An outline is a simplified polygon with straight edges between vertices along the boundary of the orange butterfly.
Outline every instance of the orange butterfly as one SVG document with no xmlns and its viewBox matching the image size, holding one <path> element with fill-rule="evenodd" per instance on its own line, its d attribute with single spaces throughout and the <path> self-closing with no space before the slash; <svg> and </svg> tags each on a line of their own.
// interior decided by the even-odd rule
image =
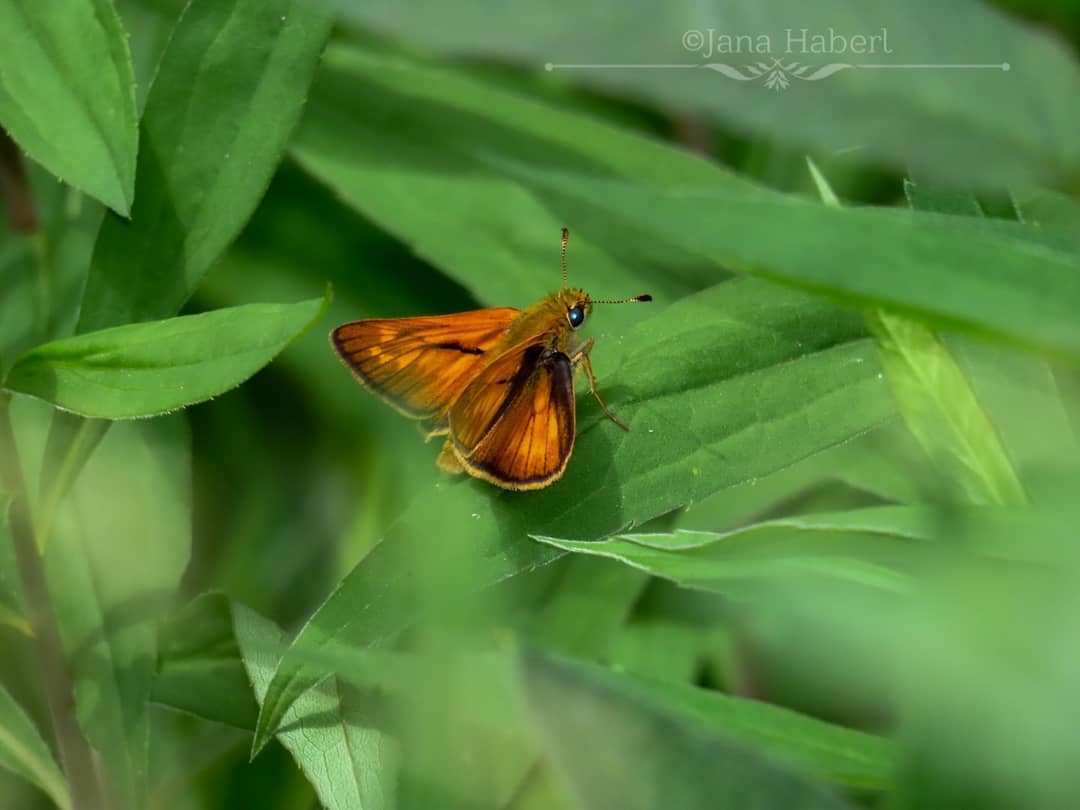
<svg viewBox="0 0 1080 810">
<path fill-rule="evenodd" d="M 429 421 L 428 437 L 449 435 L 437 462 L 442 469 L 456 473 L 463 471 L 508 490 L 530 490 L 544 488 L 560 478 L 572 453 L 575 436 L 575 404 L 573 373 L 580 366 L 585 370 L 592 393 L 608 417 L 625 430 L 629 429 L 612 414 L 597 393 L 589 355 L 594 343 L 592 337 L 582 343 L 577 333 L 596 303 L 623 303 L 619 301 L 592 301 L 584 291 L 567 287 L 566 252 L 569 231 L 562 229 L 563 289 L 524 311 L 509 307 L 491 308 L 443 316 L 361 320 L 341 325 L 330 334 L 330 343 L 357 380 L 407 417 Z M 651 301 L 651 295 L 639 295 L 624 301 Z"/>
</svg>

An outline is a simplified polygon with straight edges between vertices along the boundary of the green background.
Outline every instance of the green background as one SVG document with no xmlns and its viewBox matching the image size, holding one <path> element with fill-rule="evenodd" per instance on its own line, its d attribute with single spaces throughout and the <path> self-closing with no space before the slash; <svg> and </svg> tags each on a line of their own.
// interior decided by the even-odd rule
<svg viewBox="0 0 1080 810">
<path fill-rule="evenodd" d="M 1063 808 L 1080 793 L 1078 487 L 1080 483 L 1080 8 L 1062 2 L 710 0 L 700 3 L 377 0 L 0 0 L 0 510 L 0 807 L 350 809 Z M 441 473 L 416 427 L 359 386 L 333 355 L 325 335 L 345 321 L 531 304 L 558 289 L 560 227 L 570 227 L 569 281 L 601 299 L 651 292 L 653 303 L 596 307 L 588 324 L 599 391 L 630 432 L 611 424 L 579 383 L 577 442 L 565 477 L 542 492 L 510 493 Z M 888 35 L 889 54 L 788 52 L 787 30 Z M 772 53 L 724 52 L 724 34 L 770 41 Z M 56 720 L 55 695 L 72 697 L 70 725 Z"/>
</svg>

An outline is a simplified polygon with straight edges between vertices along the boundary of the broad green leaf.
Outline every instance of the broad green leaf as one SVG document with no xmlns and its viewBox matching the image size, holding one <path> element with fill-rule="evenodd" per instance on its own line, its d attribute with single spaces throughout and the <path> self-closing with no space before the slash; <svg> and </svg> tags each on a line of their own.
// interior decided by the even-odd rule
<svg viewBox="0 0 1080 810">
<path fill-rule="evenodd" d="M 800 0 L 721 0 L 676 4 L 600 0 L 587 4 L 559 0 L 539 6 L 493 0 L 469 0 L 451 5 L 431 0 L 406 5 L 389 0 L 360 3 L 338 1 L 345 19 L 390 37 L 420 43 L 453 54 L 513 60 L 540 73 L 548 64 L 553 77 L 646 101 L 650 106 L 704 115 L 741 130 L 801 148 L 846 149 L 856 144 L 866 154 L 902 169 L 909 164 L 983 184 L 1074 176 L 1080 165 L 1080 147 L 1073 134 L 1080 129 L 1080 108 L 1066 101 L 1080 96 L 1080 68 L 1063 43 L 977 0 L 955 0 L 944 7 L 933 0 L 871 4 L 831 0 L 808 5 Z M 861 69 L 860 64 L 906 65 L 983 64 L 987 69 Z M 854 36 L 879 36 L 874 53 L 854 53 L 849 43 Z M 774 59 L 785 67 L 786 90 L 767 88 Z M 741 34 L 753 42 L 736 47 L 732 40 Z"/>
<path fill-rule="evenodd" d="M 776 733 L 787 740 L 770 739 L 773 746 L 828 750 L 846 765 L 861 758 L 861 765 L 884 773 L 888 761 L 881 741 L 801 718 L 762 704 L 723 705 L 724 698 L 682 697 L 677 710 L 659 695 L 670 695 L 670 687 L 650 686 L 572 662 L 534 653 L 526 656 L 523 665 L 530 703 L 545 749 L 577 807 L 629 810 L 662 810 L 675 807 L 691 810 L 722 807 L 755 808 L 841 808 L 852 807 L 822 782 L 791 767 L 779 757 L 762 754 L 731 730 L 740 727 L 759 738 Z M 774 714 L 767 728 L 766 716 Z"/>
<path fill-rule="evenodd" d="M 153 700 L 157 703 L 219 723 L 246 730 L 254 729 L 258 711 L 234 633 L 232 607 L 224 595 L 210 592 L 194 600 L 168 619 L 162 626 L 159 641 L 159 658 L 153 688 Z"/>
<path fill-rule="evenodd" d="M 513 170 L 547 186 L 553 195 L 571 196 L 603 205 L 611 216 L 621 217 L 629 227 L 710 258 L 724 266 L 802 287 L 844 302 L 887 308 L 941 327 L 1034 348 L 1075 361 L 1080 358 L 1080 325 L 1074 315 L 1080 307 L 1080 254 L 1027 236 L 1034 231 L 1022 225 L 1007 229 L 972 226 L 970 218 L 882 208 L 832 208 L 797 198 L 751 196 L 693 189 L 663 190 L 600 178 L 537 172 L 520 166 Z"/>
<path fill-rule="evenodd" d="M 109 215 L 102 226 L 94 252 L 77 331 L 82 332 L 174 315 L 211 265 L 246 222 L 270 180 L 302 107 L 331 22 L 330 14 L 310 0 L 194 0 L 186 8 L 161 59 L 142 119 L 135 202 L 129 221 Z"/>
<path fill-rule="evenodd" d="M 850 443 L 836 454 L 838 465 L 833 472 L 836 478 L 852 488 L 863 491 L 883 501 L 901 504 L 912 504 L 928 501 L 937 503 L 941 499 L 933 497 L 933 476 L 928 474 L 928 462 L 900 419 L 898 418 L 879 429 L 868 434 L 862 441 Z"/>
<path fill-rule="evenodd" d="M 67 810 L 71 805 L 66 782 L 47 745 L 34 724 L 4 686 L 0 683 L 0 766 L 28 780 L 39 787 L 62 810 Z"/>
<path fill-rule="evenodd" d="M 31 350 L 16 362 L 4 383 L 8 389 L 42 399 L 62 409 L 93 418 L 118 419 L 151 416 L 182 408 L 211 398 L 239 385 L 268 363 L 292 341 L 320 318 L 329 301 L 328 297 L 292 305 L 254 304 L 170 319 L 119 326 L 52 342 Z"/>
<path fill-rule="evenodd" d="M 125 32 L 111 0 L 1 0 L 0 5 L 0 123 L 22 148 L 58 178 L 102 201 L 121 216 L 127 216 L 133 202 L 138 135 L 132 63 Z"/>
<path fill-rule="evenodd" d="M 474 591 L 554 559 L 558 552 L 526 540 L 528 534 L 598 539 L 642 523 L 734 485 L 772 472 L 872 428 L 894 413 L 870 344 L 857 317 L 783 287 L 747 280 L 723 284 L 680 302 L 640 324 L 625 337 L 595 349 L 600 389 L 613 409 L 631 428 L 625 435 L 583 397 L 574 456 L 563 479 L 545 490 L 526 494 L 504 493 L 479 482 L 460 485 L 439 484 L 433 492 L 421 493 L 400 522 L 346 578 L 301 631 L 281 663 L 263 704 L 255 744 L 256 752 L 279 725 L 286 708 L 325 674 L 305 660 L 306 654 L 336 646 L 369 646 Z M 615 377 L 603 373 L 612 366 L 619 368 Z"/>
<path fill-rule="evenodd" d="M 811 514 L 766 521 L 724 533 L 684 530 L 668 534 L 622 534 L 597 542 L 574 541 L 537 536 L 544 542 L 564 550 L 617 559 L 640 570 L 689 586 L 723 592 L 734 597 L 755 598 L 787 580 L 824 577 L 890 592 L 906 592 L 910 585 L 908 569 L 915 558 L 911 551 L 913 542 L 931 539 L 936 524 L 934 514 L 919 507 L 878 507 L 831 514 Z"/>
<path fill-rule="evenodd" d="M 191 467 L 188 431 L 182 415 L 154 420 L 119 423 L 106 435 L 56 516 L 53 537 L 44 555 L 47 582 L 75 686 L 76 713 L 87 739 L 100 755 L 120 800 L 129 806 L 143 806 L 147 775 L 148 707 L 156 665 L 158 624 L 166 611 L 188 561 L 191 538 Z M 27 479 L 33 481 L 41 462 L 51 409 L 21 397 L 14 398 L 12 411 Z"/>
<path fill-rule="evenodd" d="M 561 226 L 570 227 L 569 278 L 599 297 L 620 297 L 647 291 L 659 297 L 675 297 L 723 278 L 727 274 L 690 255 L 643 237 L 610 217 L 598 216 L 596 205 L 550 206 L 536 183 L 509 175 L 491 164 L 493 158 L 574 172 L 610 175 L 668 187 L 676 185 L 766 194 L 752 183 L 696 156 L 583 115 L 541 102 L 455 70 L 423 64 L 367 48 L 331 45 L 292 150 L 300 164 L 363 214 L 413 247 L 416 252 L 463 284 L 479 300 L 489 304 L 527 306 L 559 285 L 558 241 Z M 639 313 L 604 310 L 607 319 L 640 318 Z"/>
<path fill-rule="evenodd" d="M 334 677 L 298 700 L 285 715 L 283 728 L 277 734 L 278 740 L 288 749 L 315 789 L 323 805 L 330 810 L 381 810 L 394 807 L 397 750 L 394 741 L 384 733 L 364 725 L 363 699 L 355 689 Z M 232 609 L 234 629 L 249 679 L 260 704 L 264 698 L 284 642 L 283 634 L 273 623 L 241 605 L 234 605 Z"/>
</svg>

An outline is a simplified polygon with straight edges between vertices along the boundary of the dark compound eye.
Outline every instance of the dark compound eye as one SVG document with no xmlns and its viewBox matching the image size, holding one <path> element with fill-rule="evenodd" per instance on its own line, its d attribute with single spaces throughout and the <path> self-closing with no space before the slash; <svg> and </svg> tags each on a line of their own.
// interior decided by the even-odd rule
<svg viewBox="0 0 1080 810">
<path fill-rule="evenodd" d="M 581 326 L 585 319 L 585 313 L 583 308 L 579 306 L 575 306 L 568 310 L 568 319 L 571 327 L 575 329 Z"/>
</svg>

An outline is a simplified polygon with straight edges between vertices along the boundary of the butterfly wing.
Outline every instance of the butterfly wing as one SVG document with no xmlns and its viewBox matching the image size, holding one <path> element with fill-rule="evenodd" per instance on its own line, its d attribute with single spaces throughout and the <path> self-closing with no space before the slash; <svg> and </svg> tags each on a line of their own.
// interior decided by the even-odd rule
<svg viewBox="0 0 1080 810">
<path fill-rule="evenodd" d="M 504 488 L 519 490 L 539 489 L 555 481 L 562 475 L 572 451 L 575 432 L 575 407 L 572 364 L 566 354 L 549 348 L 546 343 L 530 343 L 515 347 L 494 360 L 482 370 L 456 401 L 449 412 L 450 442 L 461 464 L 472 474 Z"/>
<path fill-rule="evenodd" d="M 500 346 L 510 325 L 521 312 L 513 308 L 491 308 L 449 315 L 390 319 L 371 319 L 352 322 L 339 327 L 331 333 L 330 342 L 340 358 L 362 384 L 408 417 L 426 419 L 443 415 L 466 385 L 490 359 L 490 354 Z"/>
</svg>

